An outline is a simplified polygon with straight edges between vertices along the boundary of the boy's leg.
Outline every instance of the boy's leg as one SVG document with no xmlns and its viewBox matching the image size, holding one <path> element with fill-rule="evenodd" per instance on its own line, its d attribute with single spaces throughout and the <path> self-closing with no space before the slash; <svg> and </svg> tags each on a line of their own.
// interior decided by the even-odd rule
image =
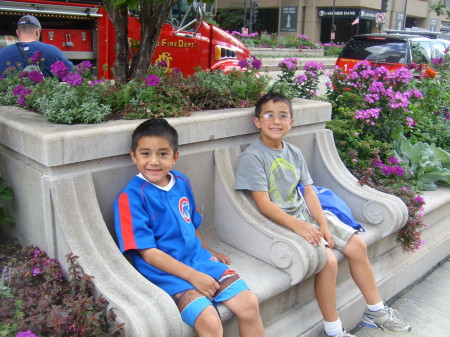
<svg viewBox="0 0 450 337">
<path fill-rule="evenodd" d="M 395 333 L 407 333 L 411 331 L 411 327 L 400 320 L 396 315 L 396 311 L 391 308 L 385 306 L 380 296 L 373 271 L 368 257 L 366 244 L 364 240 L 357 235 L 352 235 L 344 249 L 343 252 L 348 258 L 350 271 L 353 279 L 362 293 L 368 305 L 364 312 L 362 323 L 365 325 L 376 328 L 380 328 L 388 332 Z"/>
<path fill-rule="evenodd" d="M 259 310 L 259 306 L 257 298 L 249 289 L 246 283 L 241 279 L 237 273 L 231 270 L 227 270 L 218 281 L 220 287 L 213 298 L 214 302 L 222 303 L 228 307 L 237 317 L 238 321 L 239 331 L 241 337 L 260 337 L 264 336 L 264 330 Z"/>
<path fill-rule="evenodd" d="M 381 302 L 382 300 L 379 294 L 375 278 L 369 259 L 368 260 L 367 247 L 365 241 L 357 235 L 352 235 L 349 240 L 343 251 L 344 255 L 347 256 L 351 275 L 356 284 L 365 298 L 367 304 L 374 305 Z"/>
<path fill-rule="evenodd" d="M 221 320 L 216 310 L 209 299 L 208 299 L 196 289 L 188 289 L 172 296 L 181 314 L 183 321 L 195 329 L 200 337 L 223 337 L 223 329 Z"/>
<path fill-rule="evenodd" d="M 231 298 L 223 302 L 237 317 L 239 329 L 240 337 L 255 337 L 264 336 L 264 330 L 262 321 L 260 316 L 259 307 L 258 301 L 255 295 L 249 290 L 245 290 Z"/>
<path fill-rule="evenodd" d="M 315 296 L 324 320 L 329 322 L 333 322 L 337 320 L 338 316 L 336 308 L 336 290 L 337 270 L 338 270 L 336 257 L 330 248 L 326 248 L 327 260 L 324 268 L 320 272 L 315 275 L 314 286 Z"/>
<path fill-rule="evenodd" d="M 199 315 L 195 321 L 194 328 L 198 334 L 199 337 L 223 337 L 223 329 L 221 320 L 216 310 L 213 306 L 214 305 L 210 305 L 204 309 Z"/>
</svg>

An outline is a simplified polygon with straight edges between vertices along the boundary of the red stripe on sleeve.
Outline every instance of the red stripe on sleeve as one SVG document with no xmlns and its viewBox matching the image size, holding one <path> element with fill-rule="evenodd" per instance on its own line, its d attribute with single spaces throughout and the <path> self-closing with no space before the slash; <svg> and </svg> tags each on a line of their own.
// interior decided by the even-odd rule
<svg viewBox="0 0 450 337">
<path fill-rule="evenodd" d="M 129 205 L 128 196 L 126 193 L 122 193 L 119 198 L 118 204 L 120 216 L 120 222 L 124 251 L 131 249 L 135 249 L 137 248 L 134 236 L 132 222 L 132 218 L 131 211 Z"/>
</svg>

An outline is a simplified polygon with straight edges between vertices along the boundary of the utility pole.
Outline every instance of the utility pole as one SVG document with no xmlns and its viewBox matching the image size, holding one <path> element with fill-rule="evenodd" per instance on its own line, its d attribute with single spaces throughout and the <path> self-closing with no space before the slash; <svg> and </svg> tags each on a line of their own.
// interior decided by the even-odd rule
<svg viewBox="0 0 450 337">
<path fill-rule="evenodd" d="M 250 0 L 250 7 L 249 24 L 249 34 L 253 33 L 253 0 Z"/>
<path fill-rule="evenodd" d="M 333 10 L 332 15 L 331 32 L 330 41 L 333 43 L 335 39 L 336 26 L 335 23 L 335 0 L 333 0 Z"/>
<path fill-rule="evenodd" d="M 247 0 L 244 0 L 244 22 L 243 27 L 246 28 L 247 28 Z"/>
</svg>

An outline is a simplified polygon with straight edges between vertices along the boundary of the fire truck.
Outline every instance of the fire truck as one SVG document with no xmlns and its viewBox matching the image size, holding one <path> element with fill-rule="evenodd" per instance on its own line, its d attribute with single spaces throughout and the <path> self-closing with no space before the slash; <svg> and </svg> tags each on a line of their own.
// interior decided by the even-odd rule
<svg viewBox="0 0 450 337">
<path fill-rule="evenodd" d="M 36 16 L 41 23 L 42 28 L 41 41 L 56 46 L 75 64 L 87 59 L 97 66 L 99 77 L 112 78 L 111 69 L 115 60 L 115 32 L 114 27 L 100 1 L 57 1 L 37 0 L 33 1 L 17 0 L 0 1 L 0 48 L 18 41 L 15 34 L 17 22 L 21 16 L 29 14 Z M 250 53 L 247 47 L 240 41 L 231 35 L 217 27 L 204 21 L 204 5 L 198 0 L 189 5 L 186 0 L 182 0 L 174 6 L 167 20 L 162 29 L 157 46 L 152 58 L 151 63 L 164 61 L 171 68 L 177 68 L 185 75 L 193 74 L 197 68 L 216 70 L 220 69 L 226 71 L 238 66 L 239 61 L 250 57 Z M 130 11 L 128 25 L 130 46 L 135 42 L 139 42 L 140 24 L 135 15 Z"/>
</svg>

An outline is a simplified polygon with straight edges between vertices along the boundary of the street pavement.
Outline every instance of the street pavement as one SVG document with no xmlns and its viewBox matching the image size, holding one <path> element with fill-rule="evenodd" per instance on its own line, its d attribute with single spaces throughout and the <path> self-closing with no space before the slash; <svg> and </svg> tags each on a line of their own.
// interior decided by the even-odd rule
<svg viewBox="0 0 450 337">
<path fill-rule="evenodd" d="M 404 336 L 407 337 L 450 337 L 450 256 L 439 264 L 429 273 L 409 287 L 396 297 L 386 303 L 391 307 L 399 312 L 403 321 L 408 322 L 412 327 L 412 331 Z M 360 326 L 350 332 L 358 337 L 392 337 L 393 335 L 378 329 Z"/>
</svg>

